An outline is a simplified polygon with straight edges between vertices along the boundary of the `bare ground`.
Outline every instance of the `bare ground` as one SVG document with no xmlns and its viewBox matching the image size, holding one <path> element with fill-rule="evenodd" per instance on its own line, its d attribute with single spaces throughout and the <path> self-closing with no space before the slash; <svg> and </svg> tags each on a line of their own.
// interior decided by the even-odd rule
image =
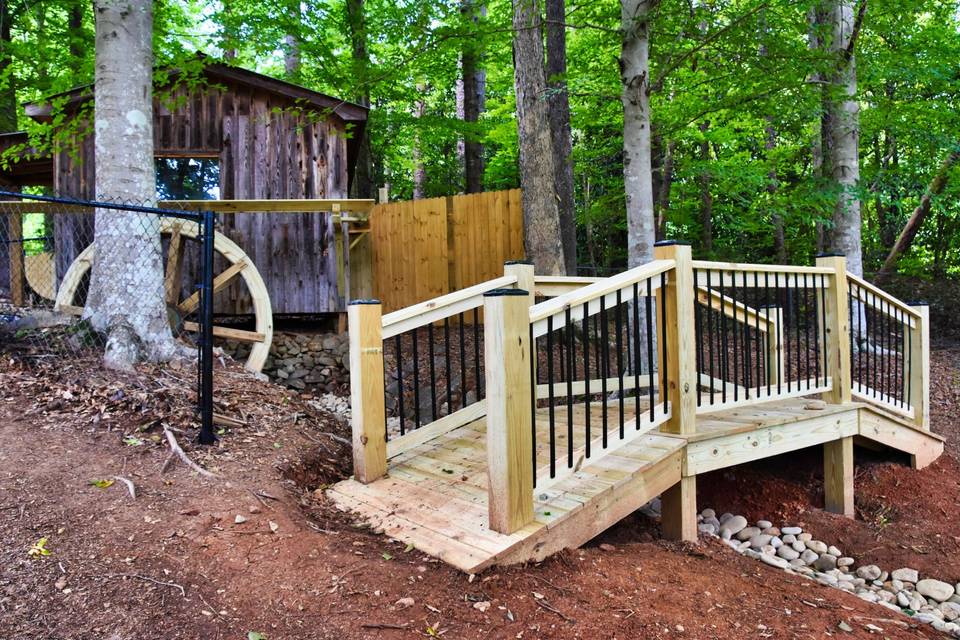
<svg viewBox="0 0 960 640">
<path fill-rule="evenodd" d="M 714 541 L 691 546 L 660 541 L 657 522 L 637 513 L 582 549 L 568 551 L 539 564 L 494 569 L 472 578 L 355 524 L 314 491 L 349 474 L 349 449 L 340 441 L 349 429 L 283 389 L 251 380 L 234 371 L 218 371 L 218 410 L 245 423 L 225 430 L 218 447 L 205 450 L 193 446 L 188 371 L 151 371 L 150 383 L 113 377 L 82 365 L 43 372 L 6 368 L 0 375 L 0 630 L 3 638 L 247 638 L 252 631 L 269 638 L 662 638 L 874 636 L 865 625 L 883 628 L 880 638 L 938 637 L 932 629 L 845 593 L 786 574 L 736 554 Z M 960 474 L 955 383 L 960 375 L 960 347 L 941 346 L 933 361 L 934 429 L 949 437 L 948 453 L 930 468 L 915 473 L 894 456 L 858 451 L 856 522 L 823 513 L 819 452 L 814 449 L 724 471 L 700 481 L 699 506 L 798 523 L 857 558 L 890 569 L 910 565 L 954 583 L 960 576 Z M 193 458 L 222 477 L 204 480 L 177 462 L 160 474 L 168 452 L 160 436 L 163 424 L 184 430 L 177 437 Z M 138 492 L 134 500 L 121 480 L 104 489 L 90 483 L 118 476 L 132 480 Z M 51 555 L 34 558 L 28 551 L 43 536 Z M 837 629 L 841 620 L 853 627 L 852 634 Z"/>
</svg>

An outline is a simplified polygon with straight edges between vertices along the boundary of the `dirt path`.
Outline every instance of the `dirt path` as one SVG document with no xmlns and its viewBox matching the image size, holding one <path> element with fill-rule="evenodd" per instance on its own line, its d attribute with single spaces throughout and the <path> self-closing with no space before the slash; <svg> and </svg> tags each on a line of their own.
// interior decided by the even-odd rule
<svg viewBox="0 0 960 640">
<path fill-rule="evenodd" d="M 158 428 L 144 430 L 140 447 L 124 444 L 123 437 L 145 421 L 114 409 L 112 419 L 94 420 L 71 399 L 52 406 L 32 387 L 13 385 L 6 373 L 0 403 L 0 635 L 5 638 L 246 638 L 255 631 L 267 638 L 580 638 L 821 638 L 831 635 L 877 638 L 865 626 L 873 623 L 888 638 L 938 637 L 932 629 L 840 591 L 823 587 L 744 558 L 714 541 L 695 546 L 660 543 L 656 521 L 635 514 L 583 549 L 566 552 L 537 565 L 494 569 L 471 579 L 427 556 L 358 527 L 311 491 L 342 475 L 346 448 L 320 432 L 345 434 L 346 428 L 312 412 L 300 400 L 273 386 L 222 395 L 222 403 L 238 412 L 252 393 L 262 393 L 263 412 L 246 414 L 247 426 L 224 435 L 220 449 L 189 453 L 225 479 L 205 481 L 178 465 L 160 476 L 166 448 L 154 442 Z M 953 581 L 960 576 L 956 533 L 960 533 L 960 467 L 951 456 L 919 474 L 882 458 L 858 458 L 857 495 L 861 519 L 852 523 L 810 507 L 821 502 L 816 451 L 724 472 L 723 482 L 701 482 L 700 506 L 800 522 L 856 557 L 890 567 L 909 563 Z M 138 495 L 132 500 L 121 481 L 103 489 L 89 483 L 119 475 L 134 481 Z M 51 555 L 33 559 L 27 552 L 43 536 Z M 838 630 L 841 620 L 852 627 L 852 634 Z"/>
</svg>

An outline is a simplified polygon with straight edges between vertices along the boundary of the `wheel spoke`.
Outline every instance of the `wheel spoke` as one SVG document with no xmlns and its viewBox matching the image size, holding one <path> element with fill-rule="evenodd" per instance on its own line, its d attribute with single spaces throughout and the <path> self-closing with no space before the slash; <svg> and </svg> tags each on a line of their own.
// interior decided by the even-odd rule
<svg viewBox="0 0 960 640">
<path fill-rule="evenodd" d="M 242 272 L 247 265 L 245 259 L 230 266 L 213 280 L 213 293 L 215 294 L 227 285 L 235 277 Z M 199 305 L 199 291 L 192 294 L 178 305 L 178 310 L 183 314 L 188 314 L 194 311 Z"/>
<path fill-rule="evenodd" d="M 265 335 L 254 331 L 243 330 L 217 325 L 213 325 L 212 332 L 214 337 L 218 337 L 245 342 L 265 342 Z M 199 331 L 199 324 L 195 322 L 190 321 L 182 323 L 185 331 L 195 332 Z"/>
</svg>

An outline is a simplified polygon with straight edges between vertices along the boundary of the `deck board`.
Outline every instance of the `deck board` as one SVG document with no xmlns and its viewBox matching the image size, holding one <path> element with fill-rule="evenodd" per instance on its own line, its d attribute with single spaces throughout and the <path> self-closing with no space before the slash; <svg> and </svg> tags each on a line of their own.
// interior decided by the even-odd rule
<svg viewBox="0 0 960 640">
<path fill-rule="evenodd" d="M 652 431 L 628 432 L 629 440 L 619 441 L 619 401 L 607 402 L 609 448 L 592 447 L 590 458 L 581 459 L 587 436 L 586 409 L 582 403 L 572 406 L 573 424 L 572 445 L 576 470 L 568 467 L 567 406 L 555 407 L 556 477 L 549 476 L 548 409 L 538 409 L 535 422 L 538 486 L 534 488 L 534 521 L 509 536 L 488 529 L 485 417 L 476 420 L 417 445 L 390 460 L 387 476 L 367 485 L 352 480 L 341 481 L 327 492 L 340 509 L 350 511 L 384 534 L 410 544 L 465 571 L 475 572 L 492 564 L 536 560 L 565 547 L 581 545 L 680 480 L 681 474 L 690 475 L 859 433 L 882 443 L 903 448 L 924 463 L 938 455 L 943 445 L 894 423 L 860 418 L 869 408 L 857 402 L 814 409 L 807 399 L 793 398 L 698 415 L 696 434 L 676 435 Z M 590 405 L 590 438 L 597 439 L 602 431 L 602 402 Z M 624 400 L 624 421 L 629 422 L 636 416 L 633 399 Z M 638 409 L 646 413 L 648 404 L 643 398 Z"/>
</svg>

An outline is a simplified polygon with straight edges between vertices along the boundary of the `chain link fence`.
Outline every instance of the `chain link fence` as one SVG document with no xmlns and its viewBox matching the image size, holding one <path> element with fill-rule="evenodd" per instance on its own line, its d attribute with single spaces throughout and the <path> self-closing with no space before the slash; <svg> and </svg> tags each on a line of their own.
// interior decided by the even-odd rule
<svg viewBox="0 0 960 640">
<path fill-rule="evenodd" d="M 0 191 L 0 349 L 9 366 L 47 372 L 73 367 L 109 365 L 121 368 L 133 361 L 196 361 L 196 408 L 200 417 L 200 443 L 213 444 L 213 302 L 215 217 L 212 212 L 180 211 L 144 206 L 140 203 L 73 200 Z"/>
</svg>

